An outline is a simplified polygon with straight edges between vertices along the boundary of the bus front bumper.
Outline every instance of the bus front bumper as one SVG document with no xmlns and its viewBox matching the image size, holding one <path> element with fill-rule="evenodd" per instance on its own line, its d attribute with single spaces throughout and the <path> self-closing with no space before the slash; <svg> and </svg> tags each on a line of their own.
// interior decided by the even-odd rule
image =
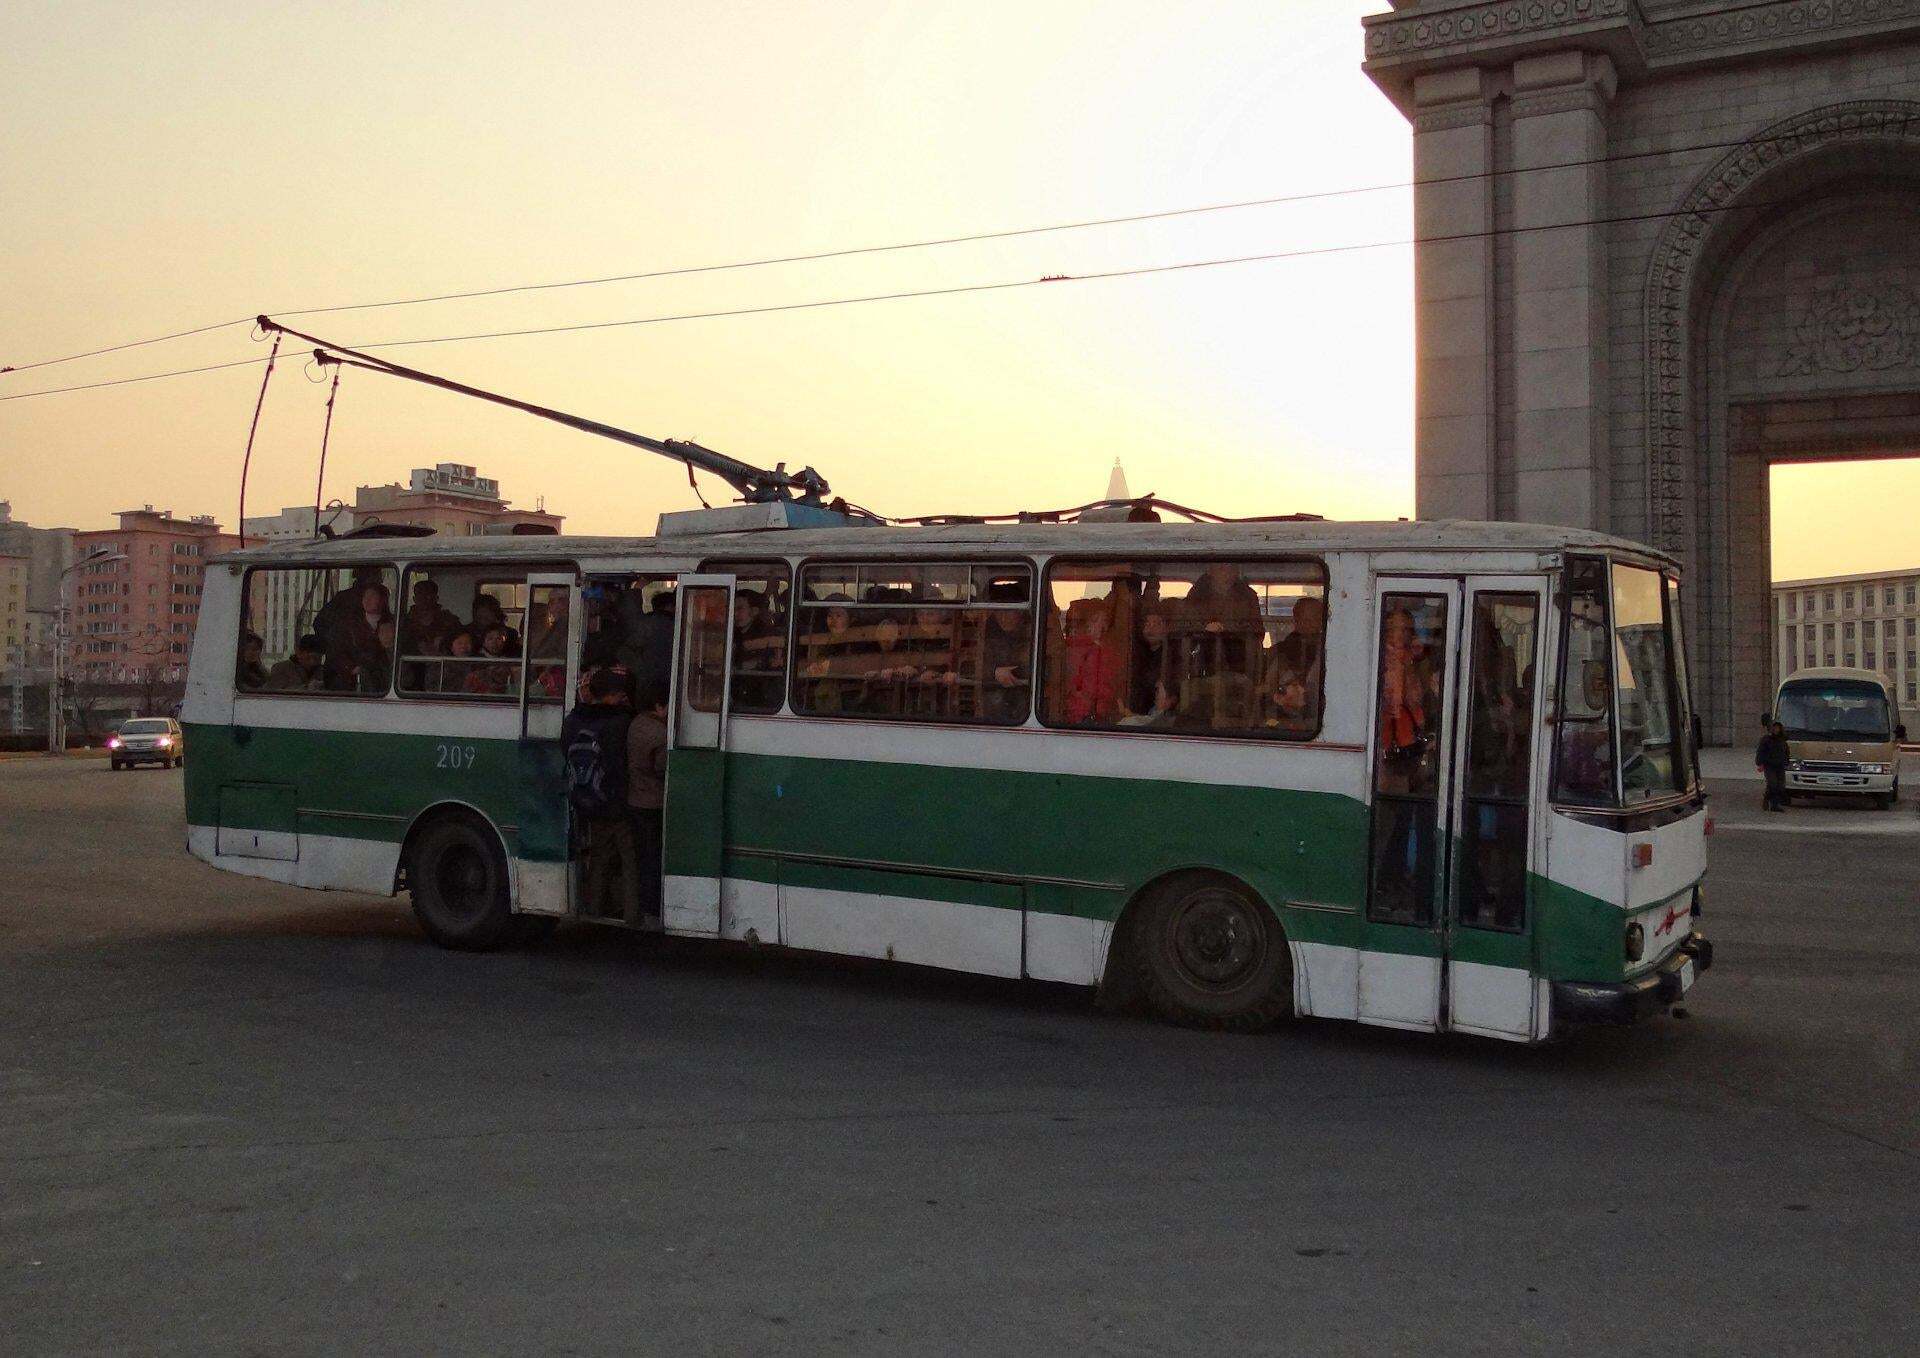
<svg viewBox="0 0 1920 1358">
<path fill-rule="evenodd" d="M 1680 1002 L 1695 977 L 1713 965 L 1713 945 L 1701 932 L 1694 931 L 1657 966 L 1625 983 L 1553 982 L 1552 1001 L 1555 1022 L 1628 1024 Z"/>
</svg>

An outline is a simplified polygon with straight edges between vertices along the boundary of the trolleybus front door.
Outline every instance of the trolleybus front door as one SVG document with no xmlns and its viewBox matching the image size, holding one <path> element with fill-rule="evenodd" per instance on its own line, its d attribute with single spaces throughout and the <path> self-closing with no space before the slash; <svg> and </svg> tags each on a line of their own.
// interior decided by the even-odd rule
<svg viewBox="0 0 1920 1358">
<path fill-rule="evenodd" d="M 1532 791 L 1539 779 L 1542 581 L 1529 577 L 1469 577 L 1463 580 L 1390 578 L 1377 584 L 1367 903 L 1362 949 L 1358 961 L 1358 1016 L 1365 1022 L 1426 1030 L 1448 1026 L 1522 1041 L 1534 1035 L 1536 1004 L 1529 872 L 1537 857 Z"/>
<path fill-rule="evenodd" d="M 1536 1036 L 1538 1010 L 1530 883 L 1533 866 L 1544 858 L 1544 844 L 1536 844 L 1535 788 L 1542 786 L 1545 743 L 1539 740 L 1544 696 L 1540 644 L 1545 606 L 1544 583 L 1539 577 L 1468 577 L 1458 647 L 1462 665 L 1455 726 L 1451 853 L 1448 878 L 1446 1009 L 1449 1027 L 1522 1041 Z"/>
<path fill-rule="evenodd" d="M 724 816 L 728 707 L 735 578 L 729 575 L 686 574 L 678 578 L 666 797 L 663 822 L 663 925 L 670 932 L 716 935 L 719 931 L 725 834 Z"/>
<path fill-rule="evenodd" d="M 1450 800 L 1447 796 L 1453 740 L 1461 585 L 1452 579 L 1382 578 L 1376 586 L 1375 656 L 1370 751 L 1371 783 L 1367 894 L 1357 974 L 1359 1019 L 1366 1022 L 1424 1030 L 1438 1028 L 1443 983 L 1445 892 Z"/>
<path fill-rule="evenodd" d="M 564 753 L 560 744 L 561 724 L 577 684 L 581 629 L 579 592 L 573 574 L 532 574 L 528 575 L 520 667 L 516 678 L 519 704 L 518 776 L 515 781 L 517 908 L 526 913 L 562 914 L 571 912 L 576 896 L 570 868 L 569 787 Z"/>
</svg>

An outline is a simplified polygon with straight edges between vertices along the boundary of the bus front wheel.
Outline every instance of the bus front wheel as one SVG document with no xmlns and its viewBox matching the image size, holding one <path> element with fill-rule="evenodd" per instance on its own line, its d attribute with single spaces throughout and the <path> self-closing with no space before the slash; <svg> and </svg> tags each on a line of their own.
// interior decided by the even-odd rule
<svg viewBox="0 0 1920 1358">
<path fill-rule="evenodd" d="M 484 828 L 464 818 L 452 817 L 438 821 L 423 830 L 410 851 L 408 875 L 414 911 L 427 935 L 441 947 L 482 952 L 511 941 L 515 918 L 511 912 L 506 861 L 497 842 Z"/>
<path fill-rule="evenodd" d="M 1243 1031 L 1267 1029 L 1292 1010 L 1291 971 L 1285 937 L 1272 913 L 1240 883 L 1208 874 L 1184 874 L 1160 884 L 1142 904 L 1144 911 L 1136 937 L 1139 981 L 1154 1009 L 1165 1019 L 1186 1025 Z"/>
</svg>

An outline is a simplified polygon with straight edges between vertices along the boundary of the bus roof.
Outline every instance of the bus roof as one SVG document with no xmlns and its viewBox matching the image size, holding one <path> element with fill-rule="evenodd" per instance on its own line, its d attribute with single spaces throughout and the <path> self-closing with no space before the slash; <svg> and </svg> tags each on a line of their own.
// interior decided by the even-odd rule
<svg viewBox="0 0 1920 1358">
<path fill-rule="evenodd" d="M 1670 556 L 1625 538 L 1551 525 L 1444 520 L 1347 522 L 1316 520 L 1214 524 L 1164 523 L 965 524 L 901 527 L 887 525 L 747 531 L 676 536 L 466 536 L 374 537 L 262 545 L 221 555 L 219 562 L 252 563 L 294 559 L 315 563 L 394 559 L 539 560 L 560 556 L 597 558 L 652 554 L 684 558 L 851 554 L 951 550 L 972 552 L 1216 552 L 1225 547 L 1248 553 L 1406 552 L 1491 551 L 1538 553 L 1585 550 L 1632 555 L 1661 566 L 1678 566 Z"/>
</svg>

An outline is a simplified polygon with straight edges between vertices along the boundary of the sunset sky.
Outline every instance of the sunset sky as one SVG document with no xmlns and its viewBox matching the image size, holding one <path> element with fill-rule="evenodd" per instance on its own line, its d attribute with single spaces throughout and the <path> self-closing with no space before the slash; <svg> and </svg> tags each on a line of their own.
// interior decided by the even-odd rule
<svg viewBox="0 0 1920 1358">
<path fill-rule="evenodd" d="M 742 260 L 1406 180 L 1408 126 L 1359 72 L 1360 17 L 1380 0 L 1248 0 L 1197 7 L 1141 3 L 708 3 L 693 5 L 147 6 L 15 3 L 0 63 L 0 115 L 9 131 L 0 220 L 0 362 L 14 364 L 265 311 L 345 344 L 770 305 L 1406 238 L 1410 199 L 1400 191 L 961 246 L 427 305 L 300 316 L 293 309 Z M 1346 518 L 1412 513 L 1410 251 L 1392 248 L 1107 281 L 394 350 L 395 359 L 660 437 L 691 437 L 755 463 L 814 464 L 848 497 L 891 514 L 1057 507 L 1097 496 L 1117 455 L 1134 488 L 1232 515 L 1308 510 Z M 239 461 L 261 373 L 252 367 L 0 405 L 0 492 L 24 521 L 92 527 L 141 502 L 235 520 Z M 694 503 L 674 465 L 452 396 L 350 371 L 342 383 L 326 487 L 329 497 L 445 459 L 476 464 L 520 504 L 541 497 L 578 532 L 650 532 L 656 513 Z M 1913 463 L 1776 475 L 1778 576 L 1920 564 Z M 276 373 L 256 449 L 249 512 L 311 501 L 325 390 L 292 363 Z M 0 378 L 0 395 L 264 355 L 239 325 L 190 339 Z"/>
</svg>

